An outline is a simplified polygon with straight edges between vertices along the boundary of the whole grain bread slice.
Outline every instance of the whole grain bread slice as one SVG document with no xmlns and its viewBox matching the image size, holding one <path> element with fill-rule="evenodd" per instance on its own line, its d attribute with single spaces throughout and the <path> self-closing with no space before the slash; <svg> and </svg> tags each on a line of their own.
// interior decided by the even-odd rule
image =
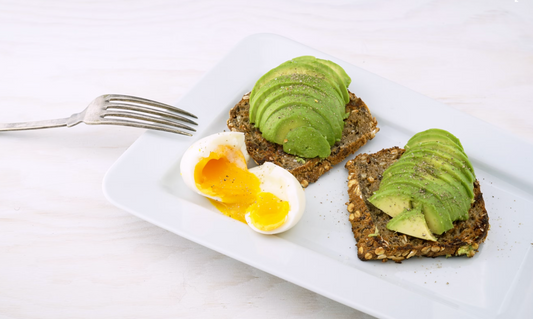
<svg viewBox="0 0 533 319">
<path fill-rule="evenodd" d="M 367 200 L 379 187 L 384 170 L 400 158 L 405 151 L 397 146 L 371 154 L 360 154 L 345 164 L 348 171 L 348 187 L 349 201 L 347 207 L 352 228 L 357 244 L 358 257 L 363 261 L 376 260 L 400 262 L 415 256 L 423 256 L 428 257 L 465 255 L 470 258 L 477 252 L 480 244 L 484 242 L 490 227 L 488 216 L 478 180 L 474 182 L 474 201 L 469 211 L 469 220 L 454 222 L 454 228 L 438 236 L 436 242 L 421 239 L 389 230 L 385 227 L 391 217 L 374 206 Z"/>
<path fill-rule="evenodd" d="M 259 166 L 265 162 L 272 162 L 288 170 L 297 178 L 303 187 L 307 187 L 311 183 L 316 182 L 320 176 L 352 154 L 374 137 L 379 130 L 376 119 L 371 114 L 366 104 L 354 94 L 350 92 L 350 101 L 346 106 L 346 112 L 350 113 L 346 120 L 341 140 L 335 143 L 332 147 L 330 156 L 324 159 L 317 158 L 306 159 L 285 153 L 282 145 L 272 143 L 263 138 L 259 129 L 249 122 L 249 92 L 230 110 L 230 116 L 227 122 L 228 128 L 232 131 L 245 133 L 245 141 L 248 153 Z"/>
</svg>

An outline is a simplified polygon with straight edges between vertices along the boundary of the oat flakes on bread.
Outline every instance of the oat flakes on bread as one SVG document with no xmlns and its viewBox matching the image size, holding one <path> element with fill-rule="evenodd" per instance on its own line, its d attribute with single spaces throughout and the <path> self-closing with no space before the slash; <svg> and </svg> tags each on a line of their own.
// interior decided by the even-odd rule
<svg viewBox="0 0 533 319">
<path fill-rule="evenodd" d="M 391 217 L 375 207 L 367 200 L 379 187 L 383 171 L 401 157 L 404 152 L 402 148 L 394 147 L 371 154 L 360 154 L 345 164 L 348 171 L 348 189 L 349 199 L 348 206 L 349 218 L 357 245 L 358 256 L 362 261 L 375 260 L 392 260 L 397 262 L 417 256 L 432 257 L 465 255 L 472 258 L 478 250 L 480 244 L 484 242 L 489 229 L 489 220 L 478 180 L 474 181 L 474 202 L 469 211 L 469 217 L 466 221 L 454 221 L 454 228 L 440 235 L 436 242 L 421 239 L 389 230 L 385 227 Z"/>
<path fill-rule="evenodd" d="M 268 141 L 263 138 L 260 131 L 255 126 L 249 122 L 249 93 L 245 94 L 241 100 L 230 110 L 227 126 L 232 131 L 245 133 L 245 140 L 248 152 L 255 162 L 260 165 L 267 161 L 272 162 L 288 170 L 297 178 L 303 187 L 307 187 L 311 183 L 316 182 L 320 176 L 352 154 L 374 137 L 379 130 L 376 119 L 372 116 L 366 104 L 354 94 L 350 92 L 350 100 L 346 107 L 346 112 L 351 113 L 346 120 L 341 140 L 333 145 L 330 156 L 323 159 L 318 158 L 306 159 L 285 153 L 282 146 Z"/>
</svg>

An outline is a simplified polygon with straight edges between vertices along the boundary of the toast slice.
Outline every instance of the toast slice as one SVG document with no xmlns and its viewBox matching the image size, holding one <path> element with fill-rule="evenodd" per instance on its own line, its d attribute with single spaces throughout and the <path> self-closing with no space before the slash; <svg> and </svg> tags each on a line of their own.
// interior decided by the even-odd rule
<svg viewBox="0 0 533 319">
<path fill-rule="evenodd" d="M 372 116 L 366 104 L 359 98 L 350 92 L 350 101 L 346 106 L 346 112 L 350 113 L 346 120 L 341 140 L 333 145 L 330 156 L 324 159 L 317 158 L 307 159 L 285 153 L 282 145 L 272 143 L 263 138 L 259 129 L 249 122 L 249 92 L 230 110 L 230 116 L 227 122 L 228 128 L 232 131 L 245 133 L 245 141 L 248 153 L 259 166 L 265 162 L 272 162 L 286 169 L 293 174 L 304 188 L 317 181 L 319 177 L 350 155 L 354 153 L 369 140 L 373 139 L 379 130 L 376 119 Z"/>
<path fill-rule="evenodd" d="M 352 228 L 357 244 L 358 258 L 364 261 L 373 260 L 381 260 L 385 263 L 388 259 L 398 262 L 416 256 L 432 257 L 443 256 L 447 257 L 465 255 L 472 258 L 478 250 L 480 244 L 484 242 L 489 229 L 489 219 L 478 180 L 474 182 L 474 201 L 469 211 L 469 217 L 466 221 L 454 221 L 454 228 L 438 236 L 436 242 L 425 240 L 388 230 L 386 226 L 391 217 L 374 206 L 367 200 L 379 187 L 383 172 L 404 154 L 404 149 L 394 147 L 371 154 L 360 154 L 345 164 L 348 171 L 348 187 L 349 201 L 347 207 Z"/>
</svg>

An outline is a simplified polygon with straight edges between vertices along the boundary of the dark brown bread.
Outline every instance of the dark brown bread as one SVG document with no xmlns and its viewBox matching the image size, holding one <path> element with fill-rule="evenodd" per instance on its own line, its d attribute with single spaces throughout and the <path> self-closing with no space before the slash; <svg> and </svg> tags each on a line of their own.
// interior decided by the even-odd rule
<svg viewBox="0 0 533 319">
<path fill-rule="evenodd" d="M 228 128 L 232 131 L 245 133 L 245 140 L 248 153 L 259 166 L 265 162 L 272 162 L 288 170 L 297 178 L 303 187 L 307 187 L 311 183 L 316 182 L 321 175 L 330 170 L 332 166 L 337 164 L 356 151 L 374 137 L 379 130 L 376 119 L 371 114 L 367 106 L 361 99 L 350 93 L 350 101 L 346 106 L 346 112 L 351 113 L 346 120 L 341 140 L 333 145 L 330 156 L 324 159 L 317 158 L 309 159 L 304 159 L 285 153 L 282 146 L 265 140 L 257 128 L 249 122 L 249 94 L 244 95 L 241 101 L 230 110 L 230 116 L 227 122 Z"/>
<path fill-rule="evenodd" d="M 488 216 L 478 180 L 474 182 L 474 202 L 469 212 L 469 220 L 454 222 L 454 228 L 437 237 L 438 241 L 434 242 L 421 239 L 388 230 L 385 225 L 392 218 L 366 201 L 379 187 L 384 170 L 400 158 L 404 150 L 397 147 L 393 148 L 385 149 L 373 154 L 360 154 L 345 164 L 348 171 L 348 188 L 349 200 L 348 204 L 349 219 L 352 225 L 352 231 L 357 242 L 358 256 L 363 261 L 374 260 L 378 259 L 383 261 L 392 260 L 398 262 L 416 256 L 434 257 L 441 256 L 456 256 L 464 254 L 471 258 L 477 252 L 480 244 L 484 242 L 490 227 Z"/>
</svg>

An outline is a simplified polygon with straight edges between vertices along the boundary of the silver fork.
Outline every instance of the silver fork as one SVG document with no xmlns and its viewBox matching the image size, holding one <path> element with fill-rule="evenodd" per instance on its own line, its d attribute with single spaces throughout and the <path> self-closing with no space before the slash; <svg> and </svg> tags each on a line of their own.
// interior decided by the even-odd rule
<svg viewBox="0 0 533 319">
<path fill-rule="evenodd" d="M 0 131 L 10 131 L 40 129 L 60 127 L 71 127 L 83 122 L 83 123 L 91 125 L 103 124 L 128 126 L 170 132 L 189 136 L 193 135 L 179 129 L 183 129 L 195 132 L 196 130 L 187 125 L 177 122 L 180 121 L 190 124 L 196 125 L 198 124 L 183 115 L 194 118 L 198 118 L 195 115 L 176 107 L 162 103 L 142 98 L 127 95 L 110 94 L 100 96 L 91 102 L 82 112 L 74 114 L 67 118 L 29 122 L 9 123 L 0 123 Z"/>
</svg>

